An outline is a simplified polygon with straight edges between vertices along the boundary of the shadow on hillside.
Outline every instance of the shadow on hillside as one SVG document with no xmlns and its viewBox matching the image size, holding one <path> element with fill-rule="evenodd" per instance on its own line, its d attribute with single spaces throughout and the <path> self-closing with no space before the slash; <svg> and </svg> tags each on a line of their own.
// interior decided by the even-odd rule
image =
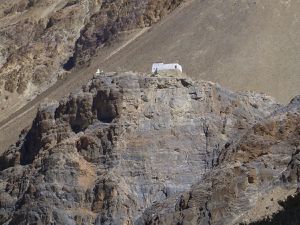
<svg viewBox="0 0 300 225">
<path fill-rule="evenodd" d="M 289 196 L 286 201 L 282 202 L 278 202 L 283 208 L 284 209 L 275 214 L 270 218 L 268 218 L 255 222 L 253 222 L 247 225 L 299 225 L 300 223 L 300 192 L 299 192 L 294 196 Z M 244 224 L 239 224 L 242 225 L 246 225 Z"/>
</svg>

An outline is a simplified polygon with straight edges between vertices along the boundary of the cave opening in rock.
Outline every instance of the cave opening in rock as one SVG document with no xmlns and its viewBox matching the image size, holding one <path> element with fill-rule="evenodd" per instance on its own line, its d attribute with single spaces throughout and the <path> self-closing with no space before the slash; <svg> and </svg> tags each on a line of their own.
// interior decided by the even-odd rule
<svg viewBox="0 0 300 225">
<path fill-rule="evenodd" d="M 74 68 L 76 61 L 75 57 L 73 56 L 71 57 L 70 57 L 68 61 L 63 65 L 64 70 L 69 71 L 73 68 Z"/>
<path fill-rule="evenodd" d="M 71 125 L 71 127 L 72 131 L 76 133 L 78 133 L 85 130 L 85 128 L 81 127 L 80 124 L 75 124 L 77 123 Z"/>
<path fill-rule="evenodd" d="M 116 110 L 114 105 L 109 102 L 105 101 L 101 101 L 103 102 L 100 102 L 100 107 L 98 107 L 97 112 L 97 116 L 98 120 L 104 123 L 110 123 L 116 118 L 117 114 Z"/>
<path fill-rule="evenodd" d="M 98 120 L 104 123 L 111 123 L 113 120 L 114 118 L 115 117 L 109 114 L 101 114 L 99 115 L 98 116 Z"/>
<path fill-rule="evenodd" d="M 54 25 L 54 21 L 53 18 L 50 18 L 48 21 L 48 22 L 45 29 L 46 29 L 46 30 L 50 28 Z"/>
</svg>

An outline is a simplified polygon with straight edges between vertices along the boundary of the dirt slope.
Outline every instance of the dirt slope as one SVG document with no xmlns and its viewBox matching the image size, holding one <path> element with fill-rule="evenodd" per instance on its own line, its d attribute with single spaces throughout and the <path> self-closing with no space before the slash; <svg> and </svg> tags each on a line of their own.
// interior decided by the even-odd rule
<svg viewBox="0 0 300 225">
<path fill-rule="evenodd" d="M 266 93 L 276 97 L 279 101 L 286 102 L 299 93 L 300 73 L 300 2 L 296 0 L 277 1 L 271 0 L 258 1 L 248 0 L 195 0 L 171 15 L 159 24 L 155 26 L 145 35 L 111 58 L 103 67 L 107 70 L 114 70 L 118 68 L 125 70 L 149 71 L 151 62 L 164 61 L 164 62 L 179 61 L 184 67 L 186 73 L 196 78 L 215 81 L 225 86 L 238 90 L 253 90 Z"/>
</svg>

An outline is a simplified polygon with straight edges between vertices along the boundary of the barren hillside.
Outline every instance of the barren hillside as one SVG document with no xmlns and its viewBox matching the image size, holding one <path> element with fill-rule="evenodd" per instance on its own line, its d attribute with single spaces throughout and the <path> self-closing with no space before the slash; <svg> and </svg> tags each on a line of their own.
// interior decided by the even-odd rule
<svg viewBox="0 0 300 225">
<path fill-rule="evenodd" d="M 27 0 L 18 0 L 8 1 L 0 0 L 0 120 L 2 120 L 25 104 L 37 95 L 53 85 L 59 79 L 70 75 L 70 71 L 74 66 L 86 64 L 96 51 L 117 38 L 119 33 L 149 26 L 158 21 L 178 6 L 182 0 L 143 0 L 126 1 L 116 0 L 112 1 L 106 0 Z"/>
<path fill-rule="evenodd" d="M 183 1 L 140 1 L 128 3 L 121 1 L 107 2 L 109 1 L 49 1 L 16 0 L 7 2 L 2 0 L 0 10 L 1 19 L 0 41 L 0 120 L 4 123 L 6 119 L 37 94 L 54 84 L 58 77 L 68 78 L 67 82 L 60 82 L 45 94 L 40 96 L 39 103 L 44 96 L 54 96 L 58 99 L 70 91 L 76 89 L 88 80 L 98 66 L 107 71 L 126 70 L 149 71 L 151 63 L 159 61 L 169 62 L 178 61 L 182 64 L 186 73 L 197 79 L 211 80 L 236 90 L 253 90 L 269 94 L 286 103 L 295 95 L 299 94 L 298 85 L 300 77 L 299 24 L 299 1 L 292 0 L 286 1 L 221 0 L 185 1 L 177 10 L 173 11 Z M 15 140 L 17 132 L 29 123 L 19 120 L 1 132 L 0 142 L 6 146 Z M 134 29 L 157 23 L 162 17 L 166 18 L 137 38 L 131 39 L 139 30 Z M 122 41 L 112 42 L 121 33 L 125 37 L 128 30 L 132 32 L 127 38 L 133 42 Z M 35 112 L 25 116 L 29 122 L 32 118 Z M 67 71 L 76 66 L 76 71 Z M 20 116 L 27 111 L 21 109 Z"/>
<path fill-rule="evenodd" d="M 5 152 L 0 157 L 0 224 L 11 225 L 40 224 L 137 225 L 176 225 L 299 224 L 300 166 L 300 6 L 299 0 L 131 0 L 14 0 L 8 1 L 0 0 L 0 153 Z M 169 73 L 149 74 L 152 62 L 177 62 L 183 65 L 185 73 Z M 94 74 L 96 68 L 117 72 Z M 119 72 L 125 70 L 137 70 L 142 72 Z M 260 92 L 272 94 L 276 99 Z M 27 104 L 38 93 L 42 93 Z"/>
<path fill-rule="evenodd" d="M 295 95 L 299 94 L 300 68 L 300 1 L 296 0 L 209 0 L 193 0 L 190 4 L 168 17 L 159 24 L 155 26 L 144 36 L 110 59 L 103 67 L 110 71 L 118 67 L 125 70 L 149 71 L 150 63 L 160 61 L 168 62 L 179 61 L 183 66 L 185 71 L 194 78 L 214 81 L 236 90 L 253 90 L 266 93 L 276 97 L 279 101 L 286 102 Z"/>
</svg>

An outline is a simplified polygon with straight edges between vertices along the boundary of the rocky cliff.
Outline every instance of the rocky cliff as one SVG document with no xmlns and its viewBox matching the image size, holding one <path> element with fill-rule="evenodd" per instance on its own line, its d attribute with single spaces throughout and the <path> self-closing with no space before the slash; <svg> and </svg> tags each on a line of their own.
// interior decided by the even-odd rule
<svg viewBox="0 0 300 225">
<path fill-rule="evenodd" d="M 296 97 L 286 106 L 279 105 L 271 98 L 262 94 L 248 93 L 235 93 L 221 87 L 217 84 L 203 81 L 194 81 L 188 78 L 179 76 L 151 76 L 144 74 L 125 73 L 113 74 L 97 76 L 84 86 L 81 91 L 70 95 L 61 101 L 42 105 L 30 129 L 22 133 L 18 142 L 9 148 L 0 159 L 0 224 L 7 224 L 149 224 L 235 224 L 252 222 L 276 212 L 283 207 L 276 202 L 296 193 L 299 180 L 300 100 Z"/>
<path fill-rule="evenodd" d="M 24 99 L 29 98 L 44 90 L 54 83 L 60 76 L 65 76 L 67 72 L 79 63 L 83 64 L 88 61 L 97 50 L 116 38 L 118 33 L 122 31 L 126 31 L 151 25 L 178 6 L 182 0 L 136 0 L 132 1 L 114 0 L 111 1 L 105 0 L 14 0 L 12 1 L 0 1 L 0 103 L 3 110 L 19 101 L 24 103 Z"/>
</svg>

